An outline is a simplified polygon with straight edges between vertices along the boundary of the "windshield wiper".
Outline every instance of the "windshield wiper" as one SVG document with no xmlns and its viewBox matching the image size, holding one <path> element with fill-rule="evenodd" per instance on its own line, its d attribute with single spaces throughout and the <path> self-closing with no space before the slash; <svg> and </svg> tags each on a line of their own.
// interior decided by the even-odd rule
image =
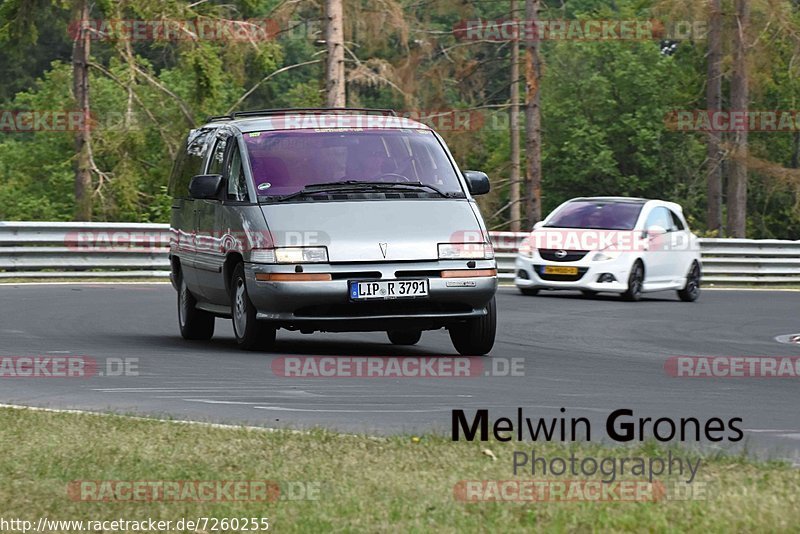
<svg viewBox="0 0 800 534">
<path fill-rule="evenodd" d="M 429 184 L 425 184 L 421 182 L 397 182 L 395 183 L 381 183 L 382 185 L 387 186 L 392 189 L 401 188 L 403 187 L 428 189 L 432 191 L 445 198 L 452 198 L 458 194 L 454 193 L 447 193 L 438 188 L 434 186 Z"/>
<path fill-rule="evenodd" d="M 321 193 L 330 192 L 354 192 L 368 190 L 396 190 L 404 188 L 413 189 L 417 189 L 422 188 L 430 190 L 445 198 L 452 198 L 453 194 L 444 192 L 434 186 L 417 182 L 390 182 L 392 183 L 372 181 L 344 180 L 342 181 L 317 183 L 305 186 L 302 190 L 282 196 L 266 196 L 266 198 L 276 202 L 281 202 L 304 196 Z"/>
<path fill-rule="evenodd" d="M 279 202 L 313 194 L 335 191 L 340 191 L 353 189 L 353 186 L 359 182 L 352 180 L 346 181 L 317 183 L 306 185 L 302 190 L 292 193 L 278 196 L 264 195 L 263 197 L 273 201 Z"/>
<path fill-rule="evenodd" d="M 319 187 L 328 188 L 333 187 L 345 189 L 355 188 L 374 189 L 379 189 L 388 188 L 393 189 L 405 187 L 414 188 L 423 188 L 431 190 L 443 197 L 449 198 L 452 194 L 446 193 L 434 186 L 420 182 L 395 182 L 373 181 L 366 181 L 347 179 L 341 181 L 320 183 L 316 184 L 311 184 L 306 188 Z"/>
</svg>

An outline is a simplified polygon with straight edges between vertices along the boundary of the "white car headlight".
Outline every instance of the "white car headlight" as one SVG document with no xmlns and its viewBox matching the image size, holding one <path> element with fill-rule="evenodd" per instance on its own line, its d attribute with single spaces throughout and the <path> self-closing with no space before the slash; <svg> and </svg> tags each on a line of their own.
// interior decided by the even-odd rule
<svg viewBox="0 0 800 534">
<path fill-rule="evenodd" d="M 493 246 L 487 242 L 482 243 L 474 242 L 469 243 L 440 243 L 438 246 L 438 253 L 439 259 L 493 259 L 494 255 Z"/>
<path fill-rule="evenodd" d="M 598 252 L 593 256 L 592 261 L 605 261 L 617 259 L 621 253 L 620 251 L 604 251 L 602 252 Z"/>
<path fill-rule="evenodd" d="M 282 248 L 255 250 L 251 252 L 251 261 L 258 263 L 321 263 L 328 262 L 328 256 L 326 247 L 284 247 Z"/>
</svg>

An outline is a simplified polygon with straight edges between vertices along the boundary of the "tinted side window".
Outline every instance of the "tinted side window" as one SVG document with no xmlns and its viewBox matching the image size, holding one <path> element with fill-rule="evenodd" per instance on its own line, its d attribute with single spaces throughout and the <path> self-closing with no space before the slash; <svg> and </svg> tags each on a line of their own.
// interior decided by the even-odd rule
<svg viewBox="0 0 800 534">
<path fill-rule="evenodd" d="M 679 216 L 670 210 L 670 214 L 672 218 L 673 224 L 673 231 L 681 231 L 685 230 L 685 228 Z"/>
<path fill-rule="evenodd" d="M 169 194 L 174 197 L 182 195 L 175 194 L 179 188 L 178 183 L 180 180 L 180 176 L 186 166 L 188 156 L 186 152 L 187 140 L 184 140 L 180 147 L 173 166 L 170 176 L 168 190 Z"/>
<path fill-rule="evenodd" d="M 225 137 L 218 139 L 215 145 L 210 162 L 209 162 L 207 174 L 223 174 L 223 166 L 225 153 L 228 137 Z"/>
<path fill-rule="evenodd" d="M 180 149 L 174 165 L 170 179 L 169 190 L 170 194 L 175 197 L 188 197 L 189 183 L 194 176 L 202 173 L 202 168 L 207 148 L 207 142 L 209 135 L 214 129 L 207 129 L 192 130 L 182 145 Z"/>
<path fill-rule="evenodd" d="M 241 154 L 238 145 L 234 143 L 231 149 L 231 153 L 226 166 L 227 188 L 227 199 L 232 200 L 243 201 L 248 199 L 248 194 L 245 176 L 242 166 Z"/>
</svg>

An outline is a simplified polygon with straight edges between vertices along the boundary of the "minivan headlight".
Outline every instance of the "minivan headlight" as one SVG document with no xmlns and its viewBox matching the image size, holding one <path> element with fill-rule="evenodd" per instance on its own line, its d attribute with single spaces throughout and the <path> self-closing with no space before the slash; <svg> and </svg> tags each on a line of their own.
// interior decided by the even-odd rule
<svg viewBox="0 0 800 534">
<path fill-rule="evenodd" d="M 494 259 L 494 252 L 491 243 L 483 242 L 484 243 L 473 242 L 469 243 L 440 243 L 438 246 L 438 253 L 439 259 Z"/>
<path fill-rule="evenodd" d="M 251 261 L 257 263 L 323 263 L 328 262 L 327 247 L 283 247 L 281 248 L 254 250 L 251 254 Z"/>
</svg>

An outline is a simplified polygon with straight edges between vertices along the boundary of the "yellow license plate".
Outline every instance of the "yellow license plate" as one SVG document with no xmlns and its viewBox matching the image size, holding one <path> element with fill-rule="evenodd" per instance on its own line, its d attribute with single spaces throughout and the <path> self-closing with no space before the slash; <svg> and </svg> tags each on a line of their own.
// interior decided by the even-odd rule
<svg viewBox="0 0 800 534">
<path fill-rule="evenodd" d="M 565 275 L 578 275 L 578 267 L 548 266 L 550 265 L 544 267 L 544 274 Z"/>
</svg>

